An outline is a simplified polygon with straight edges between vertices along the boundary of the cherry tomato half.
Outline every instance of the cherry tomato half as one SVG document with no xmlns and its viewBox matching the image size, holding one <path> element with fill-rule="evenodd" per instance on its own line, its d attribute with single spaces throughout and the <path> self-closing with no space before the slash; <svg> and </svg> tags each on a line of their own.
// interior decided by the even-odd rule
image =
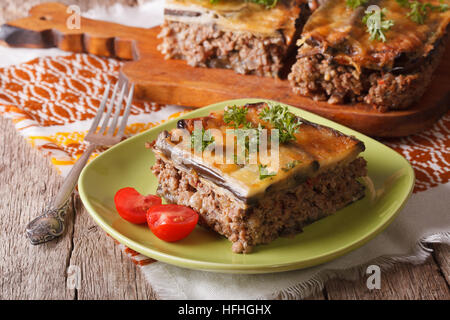
<svg viewBox="0 0 450 320">
<path fill-rule="evenodd" d="M 147 220 L 149 227 L 155 235 L 162 240 L 170 242 L 181 240 L 190 234 L 197 224 L 199 216 L 195 211 L 188 207 L 174 204 L 169 204 L 165 205 L 159 205 L 151 207 L 147 212 Z"/>
<path fill-rule="evenodd" d="M 138 224 L 142 224 L 146 222 L 146 213 L 149 208 L 156 205 L 160 205 L 163 201 L 158 196 L 152 195 L 143 196 L 137 191 L 134 188 L 129 187 L 118 190 L 115 195 L 114 200 L 116 208 L 120 216 L 124 219 L 132 223 Z"/>
</svg>

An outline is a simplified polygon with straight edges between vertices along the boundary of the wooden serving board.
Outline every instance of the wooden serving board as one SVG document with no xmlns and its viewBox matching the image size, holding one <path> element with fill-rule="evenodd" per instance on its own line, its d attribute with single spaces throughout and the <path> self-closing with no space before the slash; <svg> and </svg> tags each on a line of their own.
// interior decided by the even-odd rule
<svg viewBox="0 0 450 320">
<path fill-rule="evenodd" d="M 196 107 L 201 107 L 224 100 L 242 98 L 262 98 L 275 100 L 292 105 L 328 118 L 371 136 L 387 137 L 404 136 L 421 131 L 436 121 L 450 108 L 450 45 L 435 74 L 432 82 L 424 96 L 408 110 L 382 113 L 369 106 L 361 104 L 349 105 L 331 105 L 325 102 L 318 102 L 306 97 L 295 95 L 286 80 L 275 79 L 246 75 L 240 75 L 231 70 L 199 68 L 190 67 L 182 60 L 166 60 L 157 50 L 159 28 L 146 29 L 125 26 L 107 22 L 81 18 L 80 29 L 70 30 L 66 24 L 71 14 L 67 12 L 67 7 L 58 3 L 45 3 L 30 9 L 30 17 L 10 22 L 0 28 L 0 42 L 11 47 L 43 48 L 56 47 L 66 51 L 85 52 L 101 56 L 132 60 L 124 65 L 120 74 L 136 86 L 136 97 L 163 104 L 175 104 Z"/>
</svg>

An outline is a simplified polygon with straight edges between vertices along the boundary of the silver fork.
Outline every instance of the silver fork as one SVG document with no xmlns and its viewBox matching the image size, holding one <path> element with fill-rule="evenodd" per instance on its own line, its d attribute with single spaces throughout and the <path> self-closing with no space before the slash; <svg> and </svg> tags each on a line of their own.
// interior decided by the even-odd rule
<svg viewBox="0 0 450 320">
<path fill-rule="evenodd" d="M 127 122 L 130 113 L 134 90 L 134 84 L 130 88 L 122 119 L 119 127 L 117 133 L 115 133 L 122 107 L 122 102 L 127 88 L 127 84 L 120 85 L 118 81 L 114 88 L 113 93 L 100 129 L 96 132 L 105 110 L 111 85 L 111 83 L 108 83 L 98 110 L 90 129 L 87 134 L 84 140 L 90 143 L 88 148 L 72 167 L 59 192 L 51 204 L 44 212 L 44 213 L 33 220 L 27 225 L 26 232 L 31 243 L 35 245 L 47 242 L 61 235 L 65 229 L 65 217 L 69 209 L 70 199 L 81 172 L 95 148 L 99 146 L 111 146 L 121 141 Z M 120 91 L 119 98 L 116 103 L 116 98 L 118 91 Z M 114 104 L 115 110 L 113 117 L 112 115 Z M 108 127 L 111 117 L 112 121 Z"/>
</svg>

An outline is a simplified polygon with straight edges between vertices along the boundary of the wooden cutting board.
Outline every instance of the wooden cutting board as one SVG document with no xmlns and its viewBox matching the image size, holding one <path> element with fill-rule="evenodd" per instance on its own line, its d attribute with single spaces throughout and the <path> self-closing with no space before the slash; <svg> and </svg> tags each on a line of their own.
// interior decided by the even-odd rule
<svg viewBox="0 0 450 320">
<path fill-rule="evenodd" d="M 404 136 L 421 131 L 436 121 L 450 108 L 450 59 L 444 58 L 450 56 L 450 45 L 441 64 L 436 71 L 432 82 L 424 96 L 408 110 L 382 113 L 369 106 L 361 104 L 349 105 L 331 105 L 294 94 L 286 80 L 275 79 L 246 75 L 238 75 L 234 71 L 221 69 L 194 68 L 179 60 L 165 60 L 157 50 L 159 28 L 146 29 L 125 26 L 107 22 L 81 18 L 80 28 L 73 30 L 67 27 L 67 21 L 73 21 L 73 17 L 64 5 L 57 3 L 45 3 L 30 9 L 30 17 L 10 22 L 0 28 L 0 42 L 11 47 L 43 48 L 56 47 L 66 51 L 85 52 L 101 56 L 132 60 L 124 65 L 120 74 L 136 86 L 136 97 L 163 104 L 175 104 L 196 107 L 201 107 L 224 100 L 242 98 L 262 98 L 275 100 L 310 111 L 350 127 L 371 136 L 387 137 Z"/>
</svg>

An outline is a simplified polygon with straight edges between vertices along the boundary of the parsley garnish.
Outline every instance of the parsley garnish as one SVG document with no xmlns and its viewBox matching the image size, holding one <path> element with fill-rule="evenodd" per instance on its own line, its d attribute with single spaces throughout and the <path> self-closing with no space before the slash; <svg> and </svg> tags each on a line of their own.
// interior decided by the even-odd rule
<svg viewBox="0 0 450 320">
<path fill-rule="evenodd" d="M 260 125 L 262 124 L 258 124 L 258 128 L 247 129 L 250 130 L 249 135 L 244 134 L 246 130 L 238 129 L 237 132 L 238 132 L 237 137 L 237 142 L 238 148 L 243 148 L 243 151 L 239 152 L 239 149 L 238 151 L 240 155 L 244 154 L 244 157 L 237 157 L 235 154 L 234 163 L 237 164 L 242 164 L 249 163 L 249 160 L 251 152 L 258 152 L 260 147 L 260 138 L 262 134 L 262 131 L 265 127 Z M 252 150 L 250 150 L 250 145 L 252 145 Z"/>
<path fill-rule="evenodd" d="M 370 40 L 379 40 L 385 43 L 386 39 L 384 32 L 390 29 L 394 24 L 394 20 L 384 20 L 385 12 L 386 14 L 386 9 L 384 8 L 380 10 L 371 10 L 367 9 L 365 12 L 365 16 L 363 17 L 362 22 L 367 25 L 367 30 L 370 35 Z"/>
<path fill-rule="evenodd" d="M 251 124 L 246 120 L 246 116 L 249 110 L 245 107 L 238 107 L 235 105 L 230 107 L 229 107 L 225 110 L 223 119 L 224 121 L 227 125 L 231 125 L 235 128 L 240 128 L 238 127 L 243 126 L 243 128 L 250 128 Z"/>
<path fill-rule="evenodd" d="M 200 151 L 204 151 L 210 144 L 214 143 L 215 139 L 212 135 L 210 131 L 203 128 L 202 127 L 201 131 L 197 129 L 192 131 L 191 142 L 191 148 L 195 148 L 195 150 Z"/>
<path fill-rule="evenodd" d="M 259 114 L 260 119 L 271 123 L 275 128 L 279 130 L 280 139 L 280 143 L 285 143 L 296 139 L 294 135 L 298 131 L 300 123 L 297 119 L 292 113 L 288 111 L 288 108 L 280 105 L 274 105 L 270 107 L 265 107 Z"/>
<path fill-rule="evenodd" d="M 261 5 L 265 6 L 267 9 L 274 8 L 276 5 L 278 1 L 279 0 L 244 0 L 244 2 L 252 2 Z M 220 0 L 210 0 L 210 3 L 213 4 L 217 4 Z"/>
<path fill-rule="evenodd" d="M 286 167 L 283 167 L 282 170 L 286 172 L 287 172 L 292 169 L 296 166 L 302 162 L 303 161 L 298 160 L 294 160 L 286 164 Z"/>
<path fill-rule="evenodd" d="M 435 11 L 443 12 L 448 10 L 449 6 L 441 0 L 439 5 L 434 5 L 430 3 L 422 3 L 418 1 L 402 0 L 396 0 L 401 6 L 406 8 L 410 8 L 410 12 L 407 13 L 407 16 L 413 21 L 419 24 L 424 24 L 427 16 L 430 10 Z"/>
<path fill-rule="evenodd" d="M 423 4 L 418 1 L 414 1 L 409 3 L 409 8 L 410 6 L 411 10 L 407 15 L 413 21 L 419 24 L 423 24 L 424 22 L 429 9 L 428 4 Z"/>
<path fill-rule="evenodd" d="M 346 0 L 346 6 L 354 9 L 367 3 L 369 1 L 367 0 Z"/>
<path fill-rule="evenodd" d="M 262 180 L 266 178 L 268 178 L 276 175 L 276 172 L 268 172 L 267 165 L 262 165 L 260 164 L 258 165 L 259 169 L 259 179 Z"/>
<path fill-rule="evenodd" d="M 274 8 L 277 4 L 278 0 L 247 0 L 249 1 L 258 4 L 263 5 L 267 8 Z"/>
<path fill-rule="evenodd" d="M 409 7 L 409 0 L 397 0 L 395 1 L 403 7 Z"/>
<path fill-rule="evenodd" d="M 443 12 L 447 11 L 449 9 L 449 5 L 445 3 L 443 3 L 443 0 L 440 0 L 440 5 L 438 6 L 434 6 L 436 7 L 438 11 Z"/>
</svg>

